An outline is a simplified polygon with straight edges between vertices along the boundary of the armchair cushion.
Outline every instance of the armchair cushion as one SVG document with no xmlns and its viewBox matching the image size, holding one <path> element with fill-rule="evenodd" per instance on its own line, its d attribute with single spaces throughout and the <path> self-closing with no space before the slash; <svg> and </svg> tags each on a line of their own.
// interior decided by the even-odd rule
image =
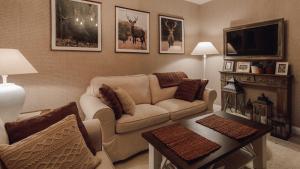
<svg viewBox="0 0 300 169">
<path fill-rule="evenodd" d="M 79 130 L 75 114 L 67 116 L 67 117 L 44 130 L 34 134 L 18 142 L 11 145 L 7 145 L 3 144 L 0 145 L 0 154 L 1 158 L 7 167 L 11 169 L 32 168 L 74 168 L 75 166 L 79 169 L 94 169 L 100 163 L 100 159 L 96 157 L 91 153 L 86 145 L 82 136 Z"/>
<path fill-rule="evenodd" d="M 116 123 L 116 129 L 117 133 L 125 133 L 129 132 L 134 131 L 148 127 L 165 122 L 169 120 L 169 115 L 168 111 L 160 107 L 148 104 L 139 104 L 141 105 L 136 105 L 136 111 L 134 115 L 133 116 L 124 114 Z"/>
<path fill-rule="evenodd" d="M 88 134 L 79 116 L 78 110 L 77 106 L 75 102 L 74 102 L 67 105 L 52 111 L 43 115 L 34 116 L 34 117 L 26 119 L 19 121 L 6 123 L 5 126 L 8 136 L 10 145 L 21 140 L 31 135 L 41 131 L 45 129 L 63 119 L 69 115 L 73 114 L 76 116 L 78 124 L 79 129 L 87 145 L 93 154 L 97 154 L 89 139 Z"/>
</svg>

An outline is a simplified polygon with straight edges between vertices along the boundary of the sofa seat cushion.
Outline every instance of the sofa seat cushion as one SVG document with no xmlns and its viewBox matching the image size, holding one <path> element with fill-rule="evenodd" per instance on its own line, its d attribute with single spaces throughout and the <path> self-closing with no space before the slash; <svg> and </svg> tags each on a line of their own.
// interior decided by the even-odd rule
<svg viewBox="0 0 300 169">
<path fill-rule="evenodd" d="M 101 164 L 96 167 L 95 169 L 115 169 L 113 165 L 111 160 L 105 151 L 99 151 L 98 153 L 97 151 L 96 157 L 99 159 L 101 159 Z"/>
<path fill-rule="evenodd" d="M 170 116 L 171 120 L 178 120 L 183 118 L 189 116 L 202 112 L 207 109 L 207 105 L 204 101 L 200 100 L 196 100 L 192 102 L 190 102 L 178 99 L 170 99 L 166 100 L 159 102 L 156 104 L 155 105 L 167 110 L 168 111 L 170 112 Z"/>
<path fill-rule="evenodd" d="M 124 114 L 116 123 L 116 132 L 119 133 L 125 133 L 138 130 L 144 128 L 148 127 L 165 122 L 169 120 L 169 112 L 166 110 L 160 107 L 148 104 L 140 104 L 136 106 L 135 114 L 133 116 L 131 115 Z"/>
</svg>

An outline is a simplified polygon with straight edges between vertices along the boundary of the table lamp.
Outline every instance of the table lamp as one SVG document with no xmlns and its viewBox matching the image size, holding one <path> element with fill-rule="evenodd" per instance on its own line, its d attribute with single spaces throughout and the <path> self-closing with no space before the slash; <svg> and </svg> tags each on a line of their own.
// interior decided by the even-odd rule
<svg viewBox="0 0 300 169">
<path fill-rule="evenodd" d="M 0 84 L 0 117 L 3 122 L 7 122 L 14 121 L 21 110 L 23 106 L 25 99 L 25 90 L 20 86 L 16 85 L 13 83 L 8 83 L 7 80 L 8 75 L 26 74 L 37 73 L 37 71 L 22 54 L 19 50 L 15 49 L 0 49 L 0 74 L 2 77 L 2 84 Z"/>
<path fill-rule="evenodd" d="M 204 60 L 203 67 L 203 77 L 205 80 L 206 76 L 206 59 L 207 55 L 215 54 L 219 54 L 219 53 L 215 47 L 211 42 L 199 42 L 191 54 L 192 55 L 203 55 Z"/>
</svg>

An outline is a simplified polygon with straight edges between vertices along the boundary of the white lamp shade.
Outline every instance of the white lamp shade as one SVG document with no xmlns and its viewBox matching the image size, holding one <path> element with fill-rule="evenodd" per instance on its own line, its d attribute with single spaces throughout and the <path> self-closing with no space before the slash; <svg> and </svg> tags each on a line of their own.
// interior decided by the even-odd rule
<svg viewBox="0 0 300 169">
<path fill-rule="evenodd" d="M 24 74 L 37 73 L 37 71 L 22 54 L 19 50 L 15 49 L 0 49 L 0 75 L 9 75 Z"/>
<path fill-rule="evenodd" d="M 192 55 L 204 55 L 215 54 L 219 54 L 218 50 L 215 47 L 211 42 L 199 42 L 191 54 Z"/>
</svg>

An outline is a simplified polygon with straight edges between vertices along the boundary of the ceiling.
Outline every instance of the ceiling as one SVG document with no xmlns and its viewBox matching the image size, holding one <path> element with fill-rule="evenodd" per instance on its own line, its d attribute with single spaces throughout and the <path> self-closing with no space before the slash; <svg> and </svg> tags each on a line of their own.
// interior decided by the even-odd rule
<svg viewBox="0 0 300 169">
<path fill-rule="evenodd" d="M 194 3 L 201 5 L 210 1 L 213 1 L 211 0 L 184 0 L 186 1 Z"/>
</svg>

